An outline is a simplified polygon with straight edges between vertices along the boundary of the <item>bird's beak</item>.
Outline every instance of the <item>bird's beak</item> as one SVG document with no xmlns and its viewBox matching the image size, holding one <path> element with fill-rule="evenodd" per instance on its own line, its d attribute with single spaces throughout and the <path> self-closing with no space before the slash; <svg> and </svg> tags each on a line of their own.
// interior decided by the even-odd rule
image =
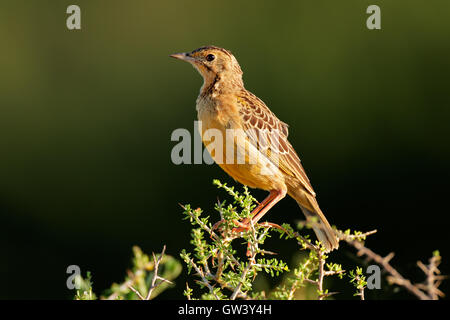
<svg viewBox="0 0 450 320">
<path fill-rule="evenodd" d="M 190 53 L 185 52 L 187 53 L 181 53 L 171 54 L 170 57 L 189 62 L 196 60 L 190 55 Z"/>
</svg>

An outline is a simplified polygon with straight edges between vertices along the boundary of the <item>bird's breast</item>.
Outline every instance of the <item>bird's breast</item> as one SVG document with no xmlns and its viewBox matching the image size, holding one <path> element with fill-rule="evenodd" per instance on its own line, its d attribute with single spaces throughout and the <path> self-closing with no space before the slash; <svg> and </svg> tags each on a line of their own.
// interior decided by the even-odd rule
<svg viewBox="0 0 450 320">
<path fill-rule="evenodd" d="M 240 119 L 237 107 L 228 96 L 223 96 L 219 99 L 213 97 L 209 95 L 207 96 L 199 95 L 196 106 L 199 121 L 203 123 L 205 129 L 217 129 L 221 130 L 226 129 L 231 129 L 240 127 Z"/>
<path fill-rule="evenodd" d="M 230 99 L 224 99 L 224 101 L 209 101 L 203 98 L 197 100 L 197 107 L 199 123 L 199 128 L 203 143 L 213 159 L 221 168 L 236 180 L 246 185 L 266 190 L 285 188 L 283 176 L 277 168 L 250 143 L 246 134 L 242 129 L 240 116 L 236 105 L 231 103 Z"/>
</svg>

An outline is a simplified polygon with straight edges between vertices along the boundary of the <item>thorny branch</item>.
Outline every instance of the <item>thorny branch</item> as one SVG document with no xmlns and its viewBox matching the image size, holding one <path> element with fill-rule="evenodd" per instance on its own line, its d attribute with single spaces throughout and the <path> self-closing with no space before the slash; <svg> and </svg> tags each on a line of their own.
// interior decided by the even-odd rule
<svg viewBox="0 0 450 320">
<path fill-rule="evenodd" d="M 438 300 L 439 297 L 443 297 L 446 295 L 442 291 L 438 289 L 442 281 L 448 277 L 440 274 L 438 267 L 441 262 L 441 258 L 438 254 L 434 254 L 429 260 L 429 264 L 425 265 L 420 261 L 417 262 L 418 267 L 424 272 L 426 276 L 426 280 L 424 284 L 417 284 L 417 287 L 427 292 L 428 296 L 431 300 Z"/>
<path fill-rule="evenodd" d="M 296 239 L 302 250 L 309 250 L 310 256 L 294 272 L 294 277 L 290 277 L 286 284 L 278 286 L 272 294 L 279 298 L 292 300 L 295 296 L 295 292 L 306 283 L 314 285 L 317 289 L 319 301 L 337 293 L 324 289 L 324 279 L 329 276 L 338 275 L 341 279 L 345 272 L 340 265 L 333 263 L 326 263 L 328 256 L 320 242 L 313 243 L 309 238 L 301 235 L 286 224 L 279 226 L 271 223 L 265 222 L 254 225 L 250 223 L 250 229 L 243 233 L 231 232 L 233 223 L 240 226 L 238 213 L 232 205 L 226 208 L 219 202 L 216 208 L 220 214 L 221 220 L 212 226 L 208 221 L 208 217 L 200 217 L 201 209 L 193 210 L 186 206 L 182 206 L 187 216 L 193 225 L 197 225 L 201 229 L 194 229 L 193 238 L 197 237 L 193 243 L 196 247 L 197 262 L 193 259 L 183 249 L 182 256 L 187 264 L 194 269 L 200 278 L 197 282 L 209 289 L 210 297 L 217 299 L 227 298 L 220 290 L 226 288 L 231 291 L 230 299 L 243 298 L 241 299 L 266 298 L 265 291 L 250 295 L 252 283 L 258 271 L 264 270 L 272 272 L 276 269 L 272 263 L 278 259 L 273 259 L 267 264 L 256 259 L 257 254 L 276 254 L 260 247 L 270 230 L 275 230 L 288 239 Z M 394 256 L 393 252 L 384 258 L 365 246 L 364 241 L 366 237 L 378 232 L 375 230 L 364 233 L 335 230 L 340 241 L 344 241 L 355 248 L 358 256 L 364 256 L 377 263 L 389 274 L 388 279 L 390 283 L 404 287 L 420 299 L 436 299 L 445 295 L 438 288 L 444 278 L 439 272 L 440 257 L 437 253 L 426 265 L 418 261 L 418 265 L 426 275 L 426 282 L 414 285 L 410 280 L 406 279 L 395 269 L 389 263 Z M 251 205 L 254 200 L 244 187 L 246 196 L 242 196 L 232 188 L 218 182 L 218 186 L 224 188 L 247 213 L 251 211 Z M 233 240 L 238 238 L 244 239 L 248 242 L 246 263 L 242 263 L 241 259 L 235 256 L 235 252 L 230 245 Z M 352 276 L 358 289 L 357 294 L 364 301 L 365 278 L 358 267 L 358 272 Z M 202 237 L 202 232 L 206 232 L 213 242 L 211 246 Z M 184 294 L 191 300 L 192 289 L 187 286 L 189 294 Z M 304 224 L 309 228 L 314 221 L 308 221 Z M 278 271 L 289 271 L 285 263 L 282 269 Z M 211 260 L 211 269 L 208 261 Z"/>
<path fill-rule="evenodd" d="M 441 261 L 439 254 L 434 254 L 434 256 L 429 259 L 429 264 L 425 265 L 419 261 L 416 263 L 425 274 L 426 278 L 425 283 L 414 284 L 409 280 L 403 277 L 390 263 L 391 259 L 394 257 L 394 253 L 390 252 L 387 256 L 383 257 L 377 254 L 365 246 L 361 241 L 345 234 L 341 233 L 340 235 L 340 239 L 345 241 L 356 249 L 358 256 L 366 256 L 369 261 L 373 261 L 380 265 L 389 275 L 387 278 L 388 282 L 403 287 L 418 298 L 422 300 L 436 300 L 440 297 L 444 297 L 444 293 L 438 289 L 438 288 L 442 281 L 447 276 L 440 275 L 440 271 L 438 267 Z"/>
<path fill-rule="evenodd" d="M 133 281 L 126 283 L 126 286 L 131 290 L 138 296 L 140 300 L 149 300 L 151 299 L 151 295 L 155 288 L 157 288 L 161 283 L 166 282 L 172 284 L 174 284 L 172 282 L 158 275 L 158 272 L 159 266 L 165 253 L 166 248 L 165 244 L 160 255 L 158 259 L 156 259 L 155 253 L 151 254 L 153 255 L 154 267 L 154 271 L 150 288 L 148 290 L 146 297 L 143 297 L 139 291 L 133 287 L 132 282 Z M 160 280 L 160 282 L 156 283 L 157 280 Z"/>
<path fill-rule="evenodd" d="M 211 272 L 206 259 L 203 265 L 204 271 L 191 258 L 189 261 L 192 266 L 200 277 L 202 285 L 208 288 L 210 293 L 217 299 L 219 299 L 214 290 L 214 286 L 212 286 L 209 279 L 213 280 L 223 288 L 229 289 L 232 293 L 230 297 L 231 301 L 237 298 L 250 299 L 247 294 L 241 291 L 243 283 L 246 278 L 249 271 L 256 266 L 256 256 L 260 251 L 258 244 L 262 237 L 263 237 L 267 234 L 267 230 L 263 232 L 257 238 L 256 230 L 253 224 L 251 224 L 251 233 L 256 242 L 249 244 L 248 251 L 248 263 L 243 271 L 238 285 L 235 288 L 221 279 L 224 263 L 226 258 L 229 258 L 232 263 L 237 268 L 240 264 L 234 256 L 227 254 L 225 255 L 223 250 L 220 250 L 217 257 L 218 262 L 215 274 Z M 190 213 L 190 217 L 195 220 L 198 225 L 209 234 L 212 239 L 218 240 L 223 244 L 227 244 L 239 236 L 232 233 L 223 234 L 220 238 L 214 231 L 214 227 L 211 228 L 195 214 Z M 211 256 L 213 264 L 215 258 Z M 186 207 L 182 206 L 182 208 L 186 210 Z"/>
</svg>

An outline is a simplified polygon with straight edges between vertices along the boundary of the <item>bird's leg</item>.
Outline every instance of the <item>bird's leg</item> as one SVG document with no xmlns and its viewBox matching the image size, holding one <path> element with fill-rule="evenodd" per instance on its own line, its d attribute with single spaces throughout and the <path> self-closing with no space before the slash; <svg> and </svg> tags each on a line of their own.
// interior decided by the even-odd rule
<svg viewBox="0 0 450 320">
<path fill-rule="evenodd" d="M 239 232 L 250 229 L 250 219 L 251 219 L 252 223 L 255 224 L 279 201 L 284 198 L 286 194 L 286 190 L 271 190 L 269 195 L 253 210 L 251 214 L 251 218 L 247 218 L 238 223 L 239 227 L 232 230 L 234 232 Z"/>
<path fill-rule="evenodd" d="M 270 191 L 270 194 L 261 202 L 258 205 L 251 213 L 251 217 L 249 218 L 252 218 L 260 212 L 275 196 L 276 198 L 276 191 Z M 249 221 L 249 219 L 247 218 L 243 220 L 243 223 L 248 223 Z"/>
<path fill-rule="evenodd" d="M 272 200 L 272 198 L 276 196 L 275 191 L 271 191 L 269 195 L 261 202 L 258 205 L 251 213 L 251 216 L 249 220 L 249 218 L 245 218 L 242 222 L 235 220 L 234 221 L 235 224 L 240 227 L 246 230 L 249 228 L 249 223 L 251 218 L 252 218 Z M 214 230 L 218 228 L 224 221 L 223 219 L 213 225 L 212 230 Z M 234 232 L 236 228 L 232 230 Z"/>
<path fill-rule="evenodd" d="M 246 218 L 241 221 L 243 222 L 235 221 L 235 224 L 239 226 L 241 228 L 247 230 L 250 226 L 250 220 L 253 220 L 254 217 L 271 201 L 276 197 L 276 191 L 270 191 L 270 194 L 261 202 L 258 205 L 251 213 L 249 218 Z M 232 230 L 235 232 L 239 232 L 243 230 L 241 230 L 237 231 L 236 227 L 235 229 Z"/>
<path fill-rule="evenodd" d="M 255 216 L 252 219 L 253 224 L 255 224 L 271 209 L 274 205 L 285 197 L 287 192 L 285 191 L 287 190 L 279 190 L 275 191 L 275 197 L 265 206 L 263 210 L 262 210 Z"/>
</svg>

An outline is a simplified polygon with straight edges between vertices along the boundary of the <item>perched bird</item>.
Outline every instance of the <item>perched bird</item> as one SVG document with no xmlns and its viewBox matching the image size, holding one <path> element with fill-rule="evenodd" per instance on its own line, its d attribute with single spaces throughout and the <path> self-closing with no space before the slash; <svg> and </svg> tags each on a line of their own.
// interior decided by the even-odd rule
<svg viewBox="0 0 450 320">
<path fill-rule="evenodd" d="M 235 57 L 227 50 L 213 46 L 205 46 L 191 52 L 172 54 L 171 57 L 188 62 L 196 68 L 203 78 L 204 82 L 197 99 L 196 107 L 201 125 L 201 134 L 204 144 L 217 164 L 233 178 L 244 185 L 269 191 L 270 193 L 251 213 L 252 224 L 256 222 L 287 194 L 296 200 L 308 221 L 313 221 L 312 226 L 319 240 L 327 251 L 338 248 L 338 240 L 335 232 L 331 227 L 318 205 L 315 193 L 295 151 L 287 139 L 288 135 L 288 125 L 278 119 L 263 101 L 245 89 L 242 77 L 243 73 Z M 218 130 L 227 138 L 232 131 L 234 135 L 231 146 L 225 146 L 226 139 L 222 139 L 223 146 L 214 145 L 210 140 L 204 138 L 206 132 L 211 129 Z M 245 219 L 239 225 L 236 231 L 242 230 L 250 227 L 251 220 Z M 239 155 L 244 161 L 239 161 Z M 230 159 L 234 161 L 224 161 Z"/>
</svg>

